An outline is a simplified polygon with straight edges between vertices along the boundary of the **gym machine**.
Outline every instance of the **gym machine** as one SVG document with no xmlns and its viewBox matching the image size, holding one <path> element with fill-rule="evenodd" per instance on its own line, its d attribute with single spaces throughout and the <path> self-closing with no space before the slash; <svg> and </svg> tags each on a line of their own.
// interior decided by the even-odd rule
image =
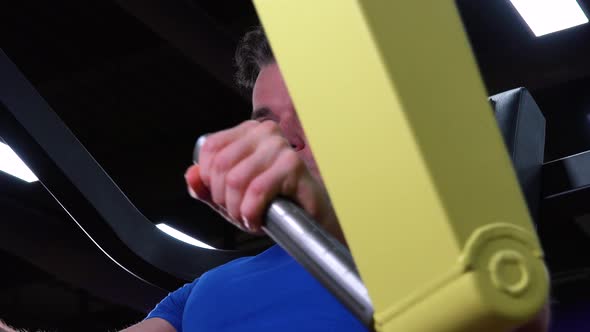
<svg viewBox="0 0 590 332">
<path fill-rule="evenodd" d="M 541 202 L 581 210 L 582 190 L 590 181 L 581 168 L 589 157 L 585 154 L 543 165 L 544 120 L 532 97 L 522 87 L 487 99 L 456 8 L 453 1 L 432 1 L 425 13 L 423 5 L 409 1 L 287 1 L 257 0 L 257 9 L 321 167 L 360 276 L 370 294 L 372 318 L 364 321 L 377 331 L 438 331 L 501 330 L 525 321 L 547 301 L 548 279 L 532 221 L 538 217 Z M 51 193 L 89 237 L 116 263 L 142 280 L 170 290 L 216 266 L 250 253 L 199 249 L 174 240 L 161 233 L 129 201 L 4 53 L 0 53 L 0 136 L 21 156 Z M 406 29 L 419 14 L 421 29 Z M 338 116 L 338 124 L 328 121 Z M 372 172 L 361 172 L 369 166 Z M 347 145 L 340 143 L 347 136 Z"/>
</svg>

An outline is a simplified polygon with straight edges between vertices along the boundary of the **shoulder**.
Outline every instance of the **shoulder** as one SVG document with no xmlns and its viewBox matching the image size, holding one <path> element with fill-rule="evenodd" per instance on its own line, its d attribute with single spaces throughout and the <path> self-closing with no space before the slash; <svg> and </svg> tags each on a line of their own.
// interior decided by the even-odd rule
<svg viewBox="0 0 590 332">
<path fill-rule="evenodd" d="M 198 282 L 196 278 L 193 282 L 185 284 L 185 285 L 175 291 L 170 293 L 149 313 L 144 321 L 155 321 L 154 318 L 158 318 L 165 321 L 174 327 L 175 331 L 182 332 L 182 317 L 186 303 L 193 289 Z"/>
<path fill-rule="evenodd" d="M 236 259 L 212 269 L 203 274 L 201 278 L 211 275 L 230 273 L 238 270 L 242 272 L 245 270 L 258 270 L 266 265 L 273 266 L 278 261 L 282 259 L 291 259 L 278 245 L 273 245 L 273 246 L 254 256 L 243 257 Z"/>
</svg>

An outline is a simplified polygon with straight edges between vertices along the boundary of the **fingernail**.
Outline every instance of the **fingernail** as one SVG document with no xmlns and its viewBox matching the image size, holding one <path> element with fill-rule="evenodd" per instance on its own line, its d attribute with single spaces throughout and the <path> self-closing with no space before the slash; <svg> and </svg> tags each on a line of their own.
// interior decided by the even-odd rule
<svg viewBox="0 0 590 332">
<path fill-rule="evenodd" d="M 248 221 L 246 217 L 243 216 L 242 218 L 244 226 L 249 230 L 252 230 L 250 222 Z"/>
<path fill-rule="evenodd" d="M 198 199 L 198 195 L 197 194 L 192 188 L 193 187 L 188 186 L 187 189 L 188 187 L 188 191 L 190 195 L 190 196 L 196 199 Z"/>
</svg>

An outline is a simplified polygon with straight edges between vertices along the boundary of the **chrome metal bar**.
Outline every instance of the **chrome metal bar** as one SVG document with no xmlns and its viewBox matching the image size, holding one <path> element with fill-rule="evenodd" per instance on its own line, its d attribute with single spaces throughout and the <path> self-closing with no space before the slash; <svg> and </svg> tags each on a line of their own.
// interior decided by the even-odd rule
<svg viewBox="0 0 590 332">
<path fill-rule="evenodd" d="M 373 330 L 373 307 L 366 289 L 356 269 L 352 256 L 346 247 L 323 229 L 302 209 L 290 200 L 279 197 L 273 200 L 266 213 L 262 229 L 268 235 L 306 269 L 319 281 L 360 320 L 369 328 Z M 202 136 L 198 139 L 194 152 L 194 161 L 198 162 L 199 150 L 205 142 L 207 136 Z"/>
</svg>

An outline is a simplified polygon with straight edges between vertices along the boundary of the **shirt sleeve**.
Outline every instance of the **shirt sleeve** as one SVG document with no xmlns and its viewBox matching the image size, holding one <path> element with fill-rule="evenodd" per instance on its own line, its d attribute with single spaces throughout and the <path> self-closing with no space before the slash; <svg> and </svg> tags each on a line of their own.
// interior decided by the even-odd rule
<svg viewBox="0 0 590 332">
<path fill-rule="evenodd" d="M 160 318 L 165 320 L 171 324 L 175 328 L 177 332 L 182 332 L 182 321 L 185 305 L 191 292 L 198 280 L 199 279 L 187 284 L 177 290 L 168 294 L 148 315 L 145 319 L 156 318 Z"/>
</svg>

